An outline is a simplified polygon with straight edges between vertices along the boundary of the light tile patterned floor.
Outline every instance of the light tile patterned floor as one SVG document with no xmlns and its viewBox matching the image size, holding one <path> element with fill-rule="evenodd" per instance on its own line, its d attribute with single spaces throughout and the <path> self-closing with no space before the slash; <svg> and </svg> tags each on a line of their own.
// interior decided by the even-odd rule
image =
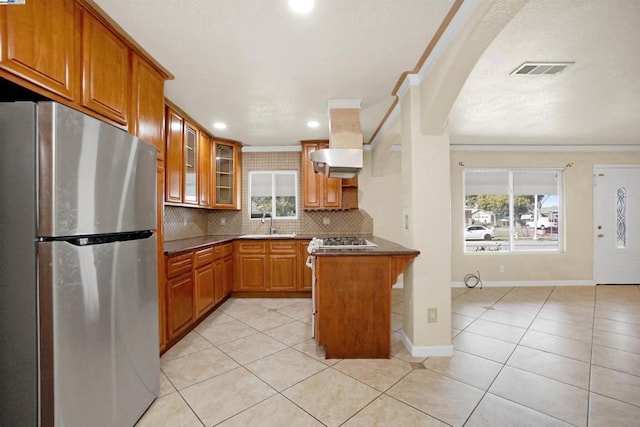
<svg viewBox="0 0 640 427">
<path fill-rule="evenodd" d="M 402 345 L 399 331 L 402 327 L 402 290 L 393 290 L 392 313 L 392 360 L 327 360 L 311 338 L 310 299 L 230 299 L 162 357 L 161 395 L 140 421 L 137 426 L 448 426 L 640 426 L 640 286 L 600 286 L 596 287 L 526 287 L 518 288 L 452 289 L 452 340 L 455 350 L 454 357 L 413 358 Z"/>
</svg>

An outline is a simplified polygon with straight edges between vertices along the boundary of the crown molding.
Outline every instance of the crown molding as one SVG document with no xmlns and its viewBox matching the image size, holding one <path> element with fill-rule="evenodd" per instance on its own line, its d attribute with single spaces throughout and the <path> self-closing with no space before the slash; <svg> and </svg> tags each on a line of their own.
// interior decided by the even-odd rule
<svg viewBox="0 0 640 427">
<path fill-rule="evenodd" d="M 640 152 L 640 145 L 517 145 L 450 145 L 450 151 L 473 152 L 506 152 L 504 151 L 513 152 Z"/>
<path fill-rule="evenodd" d="M 382 139 L 384 135 L 386 130 L 398 119 L 400 115 L 401 109 L 400 103 L 397 103 L 391 111 L 377 133 L 374 139 L 369 144 L 365 145 L 365 149 L 369 151 L 373 150 L 377 143 Z"/>
<path fill-rule="evenodd" d="M 248 152 L 246 153 L 263 152 L 301 152 L 303 148 L 299 145 L 283 146 L 246 146 L 246 145 L 241 148 L 243 153 Z"/>
</svg>

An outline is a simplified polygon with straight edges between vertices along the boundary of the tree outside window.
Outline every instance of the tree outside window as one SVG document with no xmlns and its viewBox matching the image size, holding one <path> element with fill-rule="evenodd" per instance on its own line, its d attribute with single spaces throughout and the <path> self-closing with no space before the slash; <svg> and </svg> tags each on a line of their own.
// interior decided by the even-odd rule
<svg viewBox="0 0 640 427">
<path fill-rule="evenodd" d="M 261 218 L 266 214 L 271 216 L 275 219 L 297 219 L 297 171 L 249 171 L 249 190 L 250 218 Z"/>
<path fill-rule="evenodd" d="M 520 251 L 556 251 L 560 249 L 559 228 L 560 197 L 562 170 L 553 170 L 482 169 L 465 171 L 464 181 L 465 185 L 465 252 L 478 252 L 493 251 L 497 252 Z M 477 234 L 492 234 L 490 241 L 480 241 L 468 227 L 478 225 L 490 228 L 491 232 Z"/>
</svg>

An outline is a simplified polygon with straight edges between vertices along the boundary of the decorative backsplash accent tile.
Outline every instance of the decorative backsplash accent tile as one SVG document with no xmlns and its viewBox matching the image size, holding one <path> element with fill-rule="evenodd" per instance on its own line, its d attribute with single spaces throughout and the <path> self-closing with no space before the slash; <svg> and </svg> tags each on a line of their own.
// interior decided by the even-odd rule
<svg viewBox="0 0 640 427">
<path fill-rule="evenodd" d="M 298 232 L 306 234 L 314 234 L 320 237 L 334 235 L 369 235 L 373 234 L 373 219 L 366 211 L 359 209 L 360 210 L 337 211 L 306 211 L 302 229 Z M 324 223 L 325 218 L 329 219 L 330 224 L 326 225 Z"/>
<path fill-rule="evenodd" d="M 209 211 L 203 209 L 168 206 L 164 206 L 164 240 L 168 241 L 201 236 L 208 234 L 208 219 Z"/>
<path fill-rule="evenodd" d="M 242 211 L 229 210 L 215 210 L 213 211 L 209 211 L 207 231 L 211 235 L 236 235 L 243 234 L 242 227 Z"/>
<path fill-rule="evenodd" d="M 260 219 L 250 219 L 248 201 L 248 180 L 249 170 L 298 170 L 298 220 L 273 220 L 273 226 L 281 233 L 309 234 L 318 236 L 343 235 L 373 235 L 373 219 L 363 210 L 333 211 L 304 211 L 302 207 L 301 156 L 300 152 L 278 152 L 276 153 L 243 153 L 242 204 L 242 211 L 212 210 L 165 206 L 165 241 L 174 240 L 211 234 L 220 235 L 260 234 L 269 232 L 269 220 L 262 223 Z"/>
</svg>

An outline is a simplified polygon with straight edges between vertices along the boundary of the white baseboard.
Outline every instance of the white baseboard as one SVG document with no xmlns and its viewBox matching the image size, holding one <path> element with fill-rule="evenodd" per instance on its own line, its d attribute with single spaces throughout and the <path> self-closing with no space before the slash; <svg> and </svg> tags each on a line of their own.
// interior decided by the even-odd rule
<svg viewBox="0 0 640 427">
<path fill-rule="evenodd" d="M 402 329 L 401 334 L 402 341 L 405 347 L 408 350 L 412 357 L 428 357 L 449 356 L 453 356 L 453 345 L 443 346 L 414 346 L 403 330 Z"/>
<path fill-rule="evenodd" d="M 550 286 L 595 286 L 596 282 L 592 280 L 576 280 L 544 281 L 487 281 L 483 280 L 482 283 L 483 287 L 527 287 Z M 463 282 L 451 282 L 451 288 L 463 288 L 467 286 Z"/>
</svg>

